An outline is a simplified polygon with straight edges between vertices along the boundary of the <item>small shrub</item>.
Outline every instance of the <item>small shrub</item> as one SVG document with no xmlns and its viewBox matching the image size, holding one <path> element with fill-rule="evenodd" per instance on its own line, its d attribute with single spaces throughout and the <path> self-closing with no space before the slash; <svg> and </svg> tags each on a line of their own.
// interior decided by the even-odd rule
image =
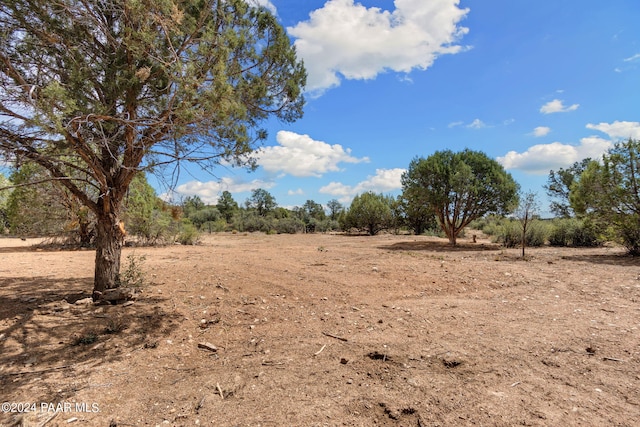
<svg viewBox="0 0 640 427">
<path fill-rule="evenodd" d="M 74 345 L 87 345 L 95 343 L 98 339 L 98 335 L 97 334 L 93 332 L 89 332 L 89 333 L 83 335 L 75 338 L 73 344 Z"/>
<path fill-rule="evenodd" d="M 188 219 L 184 219 L 181 224 L 180 230 L 176 239 L 177 242 L 183 245 L 194 245 L 198 243 L 199 239 L 199 233 L 197 229 Z"/>
<path fill-rule="evenodd" d="M 294 234 L 303 230 L 305 226 L 304 222 L 298 219 L 294 218 L 283 218 L 275 221 L 275 231 L 280 234 Z"/>
<path fill-rule="evenodd" d="M 104 333 L 107 334 L 115 334 L 120 332 L 126 329 L 127 327 L 126 323 L 125 322 L 122 318 L 109 318 L 106 325 Z"/>
<path fill-rule="evenodd" d="M 543 246 L 546 242 L 548 238 L 549 232 L 549 226 L 545 221 L 535 220 L 529 224 L 525 238 L 526 238 L 526 245 L 530 247 L 538 247 Z"/>
<path fill-rule="evenodd" d="M 128 287 L 142 287 L 145 283 L 145 274 L 142 267 L 146 258 L 144 255 L 136 256 L 134 252 L 127 256 L 127 264 L 121 273 L 120 280 L 121 285 Z"/>
<path fill-rule="evenodd" d="M 505 219 L 500 224 L 493 235 L 493 241 L 504 245 L 505 247 L 512 248 L 521 246 L 522 242 L 522 230 L 520 222 L 515 220 L 509 220 Z M 543 221 L 535 220 L 528 225 L 527 232 L 525 237 L 526 241 L 526 246 L 531 247 L 539 247 L 546 243 L 549 231 L 547 226 Z M 487 233 L 486 228 L 483 232 Z"/>
<path fill-rule="evenodd" d="M 553 221 L 549 237 L 549 243 L 554 246 L 579 247 L 593 247 L 600 246 L 602 242 L 595 227 L 586 221 L 579 220 L 574 218 L 568 219 L 557 219 Z"/>
</svg>

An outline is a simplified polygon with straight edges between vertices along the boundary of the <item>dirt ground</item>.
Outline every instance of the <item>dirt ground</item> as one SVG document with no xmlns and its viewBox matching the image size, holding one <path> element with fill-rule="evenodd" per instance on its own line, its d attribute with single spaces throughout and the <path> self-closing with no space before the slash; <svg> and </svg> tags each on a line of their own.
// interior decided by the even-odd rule
<svg viewBox="0 0 640 427">
<path fill-rule="evenodd" d="M 91 293 L 94 252 L 34 250 L 30 241 L 0 239 L 0 381 L 1 425 L 174 426 L 212 425 L 222 426 L 635 426 L 640 416 L 640 260 L 625 256 L 623 249 L 611 247 L 593 249 L 531 248 L 525 261 L 516 249 L 503 250 L 483 239 L 474 244 L 464 238 L 456 249 L 433 237 L 391 236 L 221 234 L 207 236 L 201 245 L 124 249 L 123 266 L 130 255 L 142 263 L 147 283 L 133 305 L 97 306 L 81 301 Z"/>
</svg>

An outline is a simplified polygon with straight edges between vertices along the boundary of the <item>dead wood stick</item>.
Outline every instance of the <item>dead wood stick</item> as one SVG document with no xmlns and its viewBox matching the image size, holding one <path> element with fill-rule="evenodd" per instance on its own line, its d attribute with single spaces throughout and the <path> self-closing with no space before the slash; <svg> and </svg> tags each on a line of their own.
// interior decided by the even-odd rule
<svg viewBox="0 0 640 427">
<path fill-rule="evenodd" d="M 607 361 L 624 362 L 624 360 L 610 357 L 603 357 L 603 360 Z"/>
<path fill-rule="evenodd" d="M 42 422 L 38 424 L 38 427 L 42 427 L 49 423 L 52 420 L 60 413 L 58 412 L 55 413 Z"/>
<path fill-rule="evenodd" d="M 315 353 L 314 352 L 314 356 L 317 356 L 318 355 L 325 349 L 326 345 L 326 344 L 322 346 L 320 350 Z"/>
<path fill-rule="evenodd" d="M 49 368 L 38 370 L 26 371 L 14 372 L 0 373 L 0 376 L 5 375 L 17 375 L 34 374 L 47 372 L 62 369 L 70 368 L 76 366 L 72 364 L 68 364 L 70 365 L 64 365 L 56 367 Z"/>
<path fill-rule="evenodd" d="M 346 342 L 348 342 L 348 339 L 338 336 L 325 332 L 321 332 L 323 333 L 323 335 L 340 340 Z"/>
<path fill-rule="evenodd" d="M 220 383 L 216 383 L 216 386 L 219 393 L 222 399 L 224 400 L 224 395 L 222 390 L 219 384 Z"/>
</svg>

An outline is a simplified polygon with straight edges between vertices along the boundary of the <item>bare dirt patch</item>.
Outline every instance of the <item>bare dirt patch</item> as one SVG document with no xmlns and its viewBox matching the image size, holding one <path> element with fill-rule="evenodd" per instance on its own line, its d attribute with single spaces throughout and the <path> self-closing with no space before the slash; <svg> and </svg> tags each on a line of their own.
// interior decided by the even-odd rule
<svg viewBox="0 0 640 427">
<path fill-rule="evenodd" d="M 201 246 L 126 249 L 123 258 L 132 253 L 144 257 L 148 284 L 133 305 L 96 306 L 82 302 L 92 291 L 93 251 L 36 251 L 24 242 L 0 239 L 0 401 L 37 405 L 35 413 L 0 413 L 0 425 L 47 425 L 136 426 L 140 425 L 293 426 L 537 426 L 636 425 L 640 412 L 640 263 L 617 248 L 582 249 L 530 248 L 528 260 L 520 260 L 517 250 L 503 250 L 482 239 L 475 244 L 464 241 L 455 249 L 436 238 L 408 236 L 276 235 L 218 235 L 207 237 Z"/>
</svg>

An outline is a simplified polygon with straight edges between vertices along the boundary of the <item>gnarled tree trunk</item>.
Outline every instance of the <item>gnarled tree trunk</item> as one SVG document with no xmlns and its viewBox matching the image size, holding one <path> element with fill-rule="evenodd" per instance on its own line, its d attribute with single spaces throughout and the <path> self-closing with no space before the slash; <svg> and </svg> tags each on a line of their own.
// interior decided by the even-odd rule
<svg viewBox="0 0 640 427">
<path fill-rule="evenodd" d="M 120 276 L 119 278 L 120 266 L 121 252 L 124 241 L 125 232 L 117 215 L 112 213 L 101 215 L 97 218 L 96 233 L 96 247 L 95 270 L 93 298 L 96 302 L 106 290 L 116 288 L 120 285 Z"/>
</svg>

